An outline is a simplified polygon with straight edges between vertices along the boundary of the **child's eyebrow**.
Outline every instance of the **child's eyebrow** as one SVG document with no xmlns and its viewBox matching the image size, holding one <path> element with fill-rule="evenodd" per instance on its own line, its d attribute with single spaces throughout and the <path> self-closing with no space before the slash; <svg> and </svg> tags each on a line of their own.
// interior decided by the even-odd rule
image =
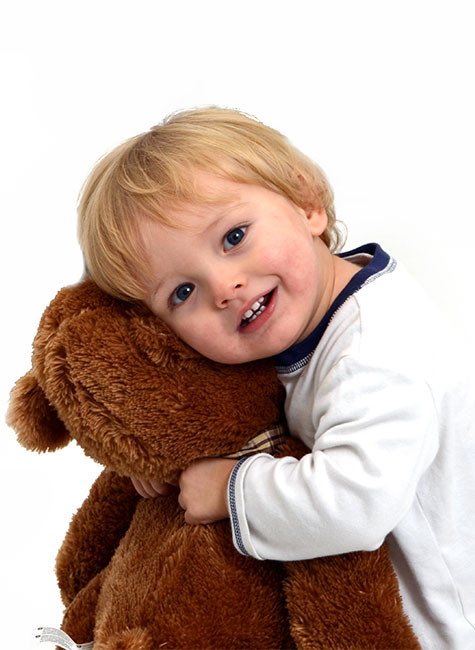
<svg viewBox="0 0 475 650">
<path fill-rule="evenodd" d="M 249 202 L 241 201 L 236 203 L 230 203 L 223 206 L 217 206 L 215 214 L 204 227 L 197 226 L 196 232 L 201 234 L 215 230 L 217 228 L 219 228 L 220 224 L 224 218 L 231 218 L 234 212 L 238 212 L 240 209 L 245 208 Z"/>
<path fill-rule="evenodd" d="M 156 297 L 160 290 L 163 283 L 160 280 L 158 281 L 152 285 L 151 292 L 151 300 L 153 301 Z"/>
<path fill-rule="evenodd" d="M 248 201 L 239 201 L 241 202 L 234 203 L 228 206 L 229 207 L 225 210 L 225 214 L 233 212 L 238 210 L 248 205 Z"/>
<path fill-rule="evenodd" d="M 216 218 L 214 219 L 212 224 L 209 224 L 210 227 L 219 224 L 220 220 L 224 218 L 232 217 L 235 212 L 238 212 L 247 206 L 248 206 L 248 202 L 242 201 L 237 202 L 229 204 L 220 209 Z"/>
</svg>

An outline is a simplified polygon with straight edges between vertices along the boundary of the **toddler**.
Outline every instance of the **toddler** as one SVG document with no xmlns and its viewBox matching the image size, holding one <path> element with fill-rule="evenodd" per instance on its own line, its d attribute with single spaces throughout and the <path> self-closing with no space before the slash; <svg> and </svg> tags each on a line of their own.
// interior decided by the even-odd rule
<svg viewBox="0 0 475 650">
<path fill-rule="evenodd" d="M 201 524 L 229 517 L 236 550 L 256 558 L 289 561 L 378 548 L 387 537 L 407 614 L 424 649 L 475 649 L 475 530 L 473 508 L 475 501 L 475 430 L 474 391 L 458 366 L 462 361 L 437 312 L 397 261 L 375 243 L 339 254 L 342 242 L 335 215 L 332 190 L 322 171 L 276 131 L 237 111 L 209 107 L 176 114 L 147 132 L 125 142 L 100 161 L 84 186 L 79 208 L 79 232 L 88 275 L 108 293 L 128 301 L 142 301 L 192 347 L 213 361 L 235 364 L 272 356 L 286 392 L 286 416 L 291 434 L 303 440 L 310 452 L 300 460 L 259 454 L 240 460 L 202 459 L 181 474 L 179 500 L 189 524 Z M 169 485 L 132 479 L 143 497 L 167 493 Z"/>
</svg>

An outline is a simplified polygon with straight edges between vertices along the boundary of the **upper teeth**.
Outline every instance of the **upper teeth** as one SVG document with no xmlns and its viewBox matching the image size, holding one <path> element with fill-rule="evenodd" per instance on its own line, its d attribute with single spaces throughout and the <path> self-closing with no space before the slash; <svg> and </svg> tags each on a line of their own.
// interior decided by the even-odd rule
<svg viewBox="0 0 475 650">
<path fill-rule="evenodd" d="M 261 297 L 252 305 L 250 309 L 245 312 L 242 319 L 249 319 L 253 318 L 254 319 L 263 312 L 266 308 L 266 306 L 261 304 L 264 302 L 264 297 Z"/>
</svg>

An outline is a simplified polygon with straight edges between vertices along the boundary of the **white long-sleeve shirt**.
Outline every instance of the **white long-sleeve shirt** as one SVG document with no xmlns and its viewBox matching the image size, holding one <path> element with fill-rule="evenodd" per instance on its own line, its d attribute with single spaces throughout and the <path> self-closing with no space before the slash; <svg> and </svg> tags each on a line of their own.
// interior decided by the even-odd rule
<svg viewBox="0 0 475 650">
<path fill-rule="evenodd" d="M 229 500 L 234 543 L 239 552 L 261 559 L 297 560 L 361 550 L 375 550 L 388 537 L 392 559 L 399 581 L 404 607 L 424 649 L 475 650 L 475 390 L 461 370 L 460 353 L 440 322 L 440 316 L 406 272 L 377 245 L 368 245 L 344 255 L 363 266 L 336 300 L 328 314 L 308 338 L 277 357 L 277 370 L 286 390 L 286 415 L 291 434 L 303 440 L 311 452 L 300 460 L 290 458 L 276 459 L 262 453 L 238 463 L 229 482 Z"/>
</svg>

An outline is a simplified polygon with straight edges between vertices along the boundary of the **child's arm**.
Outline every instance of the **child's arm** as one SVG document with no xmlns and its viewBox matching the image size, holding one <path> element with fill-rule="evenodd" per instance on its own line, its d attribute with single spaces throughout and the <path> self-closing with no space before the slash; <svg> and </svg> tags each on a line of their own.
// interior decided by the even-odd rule
<svg viewBox="0 0 475 650">
<path fill-rule="evenodd" d="M 314 399 L 318 407 L 312 451 L 300 460 L 260 455 L 247 459 L 231 477 L 229 498 L 235 544 L 240 551 L 260 559 L 297 560 L 361 550 L 374 550 L 380 546 L 388 533 L 396 527 L 414 503 L 418 483 L 437 452 L 438 421 L 430 389 L 421 382 L 398 382 L 397 378 L 388 390 L 382 377 L 368 370 L 366 374 L 356 373 L 360 390 L 357 400 L 347 398 L 343 380 L 338 386 L 339 399 L 335 399 L 335 391 L 322 389 Z"/>
</svg>

